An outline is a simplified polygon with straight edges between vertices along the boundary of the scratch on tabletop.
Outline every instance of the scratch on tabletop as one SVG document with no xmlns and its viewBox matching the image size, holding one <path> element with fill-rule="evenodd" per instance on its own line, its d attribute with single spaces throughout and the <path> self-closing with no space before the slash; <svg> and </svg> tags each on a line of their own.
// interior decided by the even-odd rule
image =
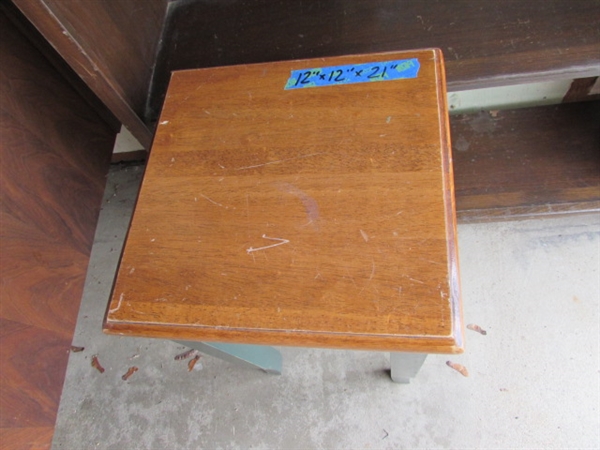
<svg viewBox="0 0 600 450">
<path fill-rule="evenodd" d="M 121 293 L 117 306 L 115 308 L 109 309 L 109 313 L 113 313 L 119 310 L 120 308 L 124 297 L 124 293 Z"/>
<path fill-rule="evenodd" d="M 246 250 L 249 255 L 250 253 L 271 248 L 279 246 L 285 244 L 289 243 L 290 241 L 286 239 L 280 238 L 269 237 L 264 234 L 263 233 L 262 238 L 269 240 L 278 241 L 276 243 L 266 246 L 255 248 L 251 247 Z"/>
<path fill-rule="evenodd" d="M 422 284 L 426 284 L 422 281 L 417 279 L 415 279 L 407 275 L 404 276 L 409 279 L 411 279 L 409 280 Z"/>
<path fill-rule="evenodd" d="M 210 202 L 218 206 L 222 207 L 226 209 L 227 209 L 231 208 L 228 206 L 226 206 L 213 200 L 210 198 L 202 194 L 199 195 L 204 198 Z M 232 208 L 235 209 L 235 207 L 230 207 Z"/>
<path fill-rule="evenodd" d="M 445 265 L 444 264 L 438 261 L 434 261 L 429 259 L 422 258 L 418 258 L 419 260 L 433 264 L 441 265 Z"/>
<path fill-rule="evenodd" d="M 375 263 L 373 259 L 372 260 L 372 269 L 370 275 L 368 279 L 364 285 L 361 289 L 359 293 L 359 295 L 364 291 L 367 286 L 371 281 L 372 280 L 375 273 Z"/>
<path fill-rule="evenodd" d="M 237 170 L 245 170 L 264 166 L 274 164 L 300 159 L 306 158 L 319 155 L 324 153 L 325 152 L 321 152 L 317 153 L 314 153 L 291 158 L 273 161 L 255 165 L 241 167 L 234 169 Z"/>
<path fill-rule="evenodd" d="M 347 278 L 351 280 L 351 281 L 354 285 L 357 290 L 358 288 L 358 287 L 354 279 L 350 273 L 347 267 L 345 267 L 345 272 L 347 276 L 342 277 L 345 278 Z M 362 292 L 362 291 L 363 290 L 359 291 Z M 364 287 L 363 288 L 364 290 Z"/>
<path fill-rule="evenodd" d="M 359 230 L 362 236 L 366 243 L 367 242 L 369 241 L 369 238 L 366 232 L 365 232 L 361 229 Z"/>
</svg>

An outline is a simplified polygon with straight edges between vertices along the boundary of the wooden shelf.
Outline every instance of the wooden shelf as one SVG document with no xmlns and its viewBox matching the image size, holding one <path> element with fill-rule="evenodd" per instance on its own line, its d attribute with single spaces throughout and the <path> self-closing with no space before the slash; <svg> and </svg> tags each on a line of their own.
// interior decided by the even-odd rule
<svg viewBox="0 0 600 450">
<path fill-rule="evenodd" d="M 600 102 L 585 102 L 552 106 L 500 111 L 484 111 L 474 114 L 451 117 L 457 210 L 461 221 L 486 220 L 598 210 L 600 197 Z"/>
<path fill-rule="evenodd" d="M 448 90 L 452 91 L 556 79 L 569 79 L 598 76 L 600 71 L 600 1 L 533 0 L 526 2 L 478 0 L 463 2 L 424 2 L 420 0 L 356 0 L 313 2 L 255 0 L 233 2 L 177 2 L 169 9 L 156 64 L 147 119 L 157 118 L 171 71 L 184 69 L 264 62 L 433 47 L 441 48 L 446 58 Z"/>
</svg>

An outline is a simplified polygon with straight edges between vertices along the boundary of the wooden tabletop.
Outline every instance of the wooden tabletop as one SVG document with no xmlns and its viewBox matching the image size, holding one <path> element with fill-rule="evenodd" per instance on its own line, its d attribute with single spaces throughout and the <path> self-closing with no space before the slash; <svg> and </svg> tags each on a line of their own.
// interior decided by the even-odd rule
<svg viewBox="0 0 600 450">
<path fill-rule="evenodd" d="M 104 323 L 106 333 L 179 339 L 320 347 L 449 353 L 460 352 L 463 346 L 451 160 L 442 55 L 436 49 L 225 67 L 173 72 Z"/>
</svg>

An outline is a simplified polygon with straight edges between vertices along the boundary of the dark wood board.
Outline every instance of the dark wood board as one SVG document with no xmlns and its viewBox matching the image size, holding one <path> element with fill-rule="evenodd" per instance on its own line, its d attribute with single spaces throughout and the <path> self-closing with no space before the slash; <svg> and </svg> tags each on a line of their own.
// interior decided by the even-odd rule
<svg viewBox="0 0 600 450">
<path fill-rule="evenodd" d="M 441 48 L 447 60 L 448 91 L 559 78 L 563 79 L 597 76 L 600 72 L 600 0 L 546 0 L 514 1 L 466 0 L 461 1 L 383 0 L 307 1 L 287 0 L 252 0 L 212 2 L 182 0 L 174 3 L 167 18 L 152 88 L 149 118 L 156 118 L 167 86 L 169 75 L 172 70 L 239 64 L 434 47 Z"/>
<path fill-rule="evenodd" d="M 114 114 L 147 149 L 150 144 L 152 132 L 143 122 L 144 112 L 158 44 L 167 7 L 167 0 L 126 0 L 104 1 L 76 0 L 13 0 L 16 5 Z"/>
<path fill-rule="evenodd" d="M 4 448 L 49 448 L 65 373 L 69 349 L 80 303 L 87 266 L 115 135 L 113 130 L 15 26 L 4 13 L 0 12 L 0 175 L 0 348 L 0 445 Z"/>
<path fill-rule="evenodd" d="M 584 102 L 513 110 L 487 111 L 466 115 L 453 116 L 451 120 L 457 209 L 460 218 L 464 220 L 488 220 L 569 212 L 597 210 L 600 197 L 600 102 Z"/>
</svg>

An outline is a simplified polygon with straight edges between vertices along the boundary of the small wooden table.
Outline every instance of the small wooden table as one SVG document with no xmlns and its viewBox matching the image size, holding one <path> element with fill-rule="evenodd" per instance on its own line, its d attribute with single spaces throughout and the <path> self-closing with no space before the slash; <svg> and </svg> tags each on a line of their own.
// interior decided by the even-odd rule
<svg viewBox="0 0 600 450">
<path fill-rule="evenodd" d="M 277 350 L 255 345 L 280 345 L 392 351 L 392 379 L 405 383 L 415 374 L 427 353 L 459 353 L 463 347 L 452 170 L 443 60 L 440 50 L 428 50 L 374 54 L 190 70 L 173 73 L 104 322 L 105 333 L 163 338 L 182 341 L 226 358 L 240 358 L 269 371 L 279 372 L 281 363 Z"/>
</svg>

